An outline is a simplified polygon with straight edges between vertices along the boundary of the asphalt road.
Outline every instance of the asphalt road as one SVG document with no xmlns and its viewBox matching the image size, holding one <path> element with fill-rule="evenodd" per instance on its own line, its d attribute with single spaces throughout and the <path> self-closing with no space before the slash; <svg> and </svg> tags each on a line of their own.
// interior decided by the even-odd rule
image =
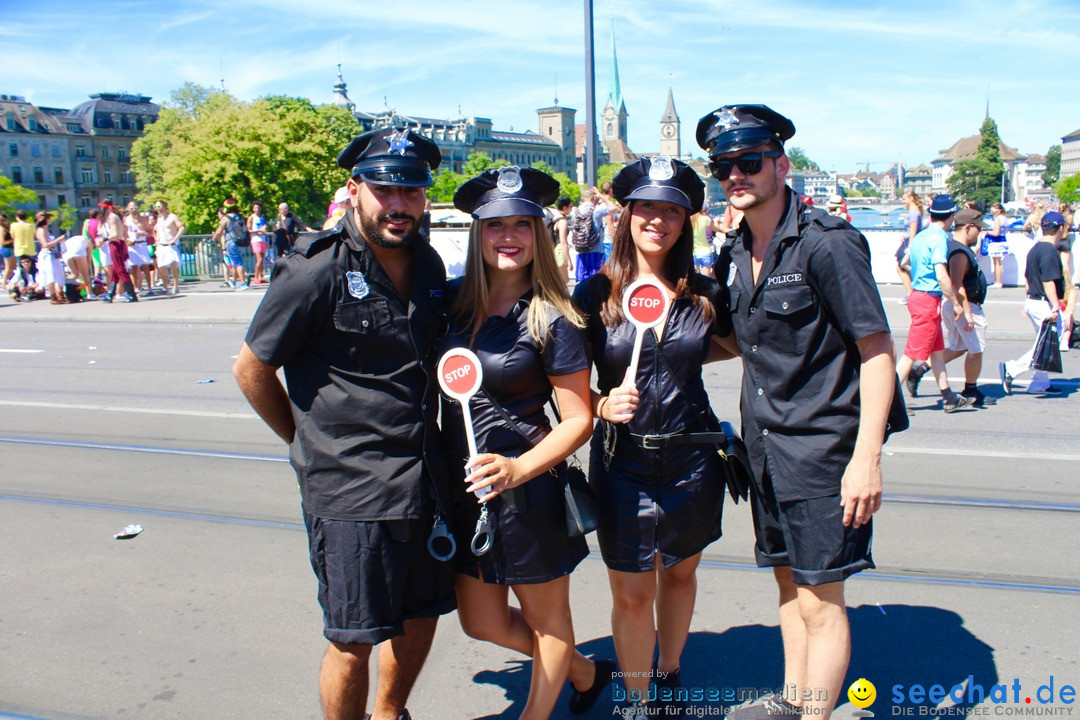
<svg viewBox="0 0 1080 720">
<path fill-rule="evenodd" d="M 86 314 L 98 322 L 48 322 L 17 307 L 0 314 L 0 717 L 63 718 L 318 718 L 316 674 L 325 644 L 299 511 L 299 497 L 283 444 L 254 417 L 232 381 L 230 367 L 245 330 L 241 324 L 208 322 L 248 315 L 258 301 L 254 293 L 229 310 L 186 318 L 179 304 L 155 320 Z M 890 440 L 884 461 L 887 501 L 875 521 L 875 570 L 847 583 L 854 648 L 848 683 L 863 676 L 877 685 L 876 715 L 894 715 L 893 685 L 982 685 L 1022 683 L 1020 702 L 1009 708 L 1071 710 L 1071 704 L 1039 705 L 1034 691 L 1054 678 L 1055 688 L 1080 684 L 1076 636 L 1080 606 L 1080 559 L 1074 550 L 1080 529 L 1080 427 L 1076 421 L 1080 351 L 1065 354 L 1064 397 L 1016 394 L 987 409 L 944 415 L 933 398 L 915 398 L 912 429 Z M 728 505 L 723 538 L 709 548 L 699 575 L 699 600 L 683 670 L 685 684 L 701 687 L 776 687 L 782 678 L 781 650 L 771 574 L 754 569 L 749 509 Z M 415 719 L 518 717 L 527 691 L 529 663 L 507 651 L 465 638 L 452 614 L 441 623 L 433 653 L 409 705 Z M 591 555 L 572 577 L 573 608 L 579 644 L 586 653 L 613 656 L 609 627 L 610 600 L 603 563 Z M 718 416 L 737 419 L 739 364 L 725 363 L 706 368 L 707 382 Z M 1026 350 L 1022 322 L 989 349 L 984 389 L 995 396 L 996 362 Z M 112 539 L 129 522 L 146 528 L 133 540 Z M 587 717 L 611 717 L 612 703 L 605 697 Z M 850 718 L 855 709 L 843 698 L 836 717 Z M 133 305 L 107 311 L 136 313 Z"/>
</svg>

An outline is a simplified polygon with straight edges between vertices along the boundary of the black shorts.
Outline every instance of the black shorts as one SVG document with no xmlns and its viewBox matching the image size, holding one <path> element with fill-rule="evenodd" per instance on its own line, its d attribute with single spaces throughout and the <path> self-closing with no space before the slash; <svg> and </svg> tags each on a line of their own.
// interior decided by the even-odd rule
<svg viewBox="0 0 1080 720">
<path fill-rule="evenodd" d="M 403 622 L 408 619 L 437 616 L 454 611 L 453 563 L 436 561 L 428 552 L 426 545 L 432 523 L 416 520 L 373 521 L 348 521 L 319 518 L 304 512 L 308 532 L 311 563 L 319 583 L 318 598 L 324 614 L 324 636 L 332 642 L 373 645 L 404 633 Z"/>
<path fill-rule="evenodd" d="M 598 539 L 603 560 L 609 569 L 625 572 L 648 572 L 654 569 L 654 554 L 659 553 L 663 567 L 668 568 L 697 554 L 720 537 L 725 487 L 720 458 L 713 446 L 701 445 L 672 447 L 657 451 L 642 450 L 620 436 L 609 468 L 605 469 L 603 459 L 603 431 L 601 423 L 594 436 L 591 448 L 590 483 L 597 495 L 601 511 Z"/>
<path fill-rule="evenodd" d="M 857 528 L 843 525 L 843 511 L 839 495 L 801 500 L 777 502 L 767 481 L 764 493 L 751 485 L 750 496 L 756 539 L 755 555 L 759 567 L 790 566 L 795 584 L 812 586 L 841 581 L 858 572 L 875 567 L 871 555 L 872 521 Z"/>
</svg>

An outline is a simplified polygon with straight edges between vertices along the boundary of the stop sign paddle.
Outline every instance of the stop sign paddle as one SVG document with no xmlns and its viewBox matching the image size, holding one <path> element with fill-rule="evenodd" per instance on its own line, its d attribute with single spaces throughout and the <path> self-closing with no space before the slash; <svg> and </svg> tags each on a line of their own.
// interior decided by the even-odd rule
<svg viewBox="0 0 1080 720">
<path fill-rule="evenodd" d="M 633 348 L 628 372 L 628 376 L 632 381 L 636 380 L 639 361 L 645 330 L 653 328 L 664 322 L 668 312 L 670 301 L 667 290 L 656 281 L 644 279 L 639 279 L 630 285 L 623 294 L 623 314 L 634 326 L 636 330 Z"/>
<path fill-rule="evenodd" d="M 438 380 L 443 393 L 461 404 L 470 460 L 478 455 L 474 429 L 469 402 L 472 396 L 478 392 L 482 384 L 483 376 L 482 367 L 478 357 L 467 348 L 456 348 L 447 351 L 439 361 L 437 369 Z M 477 491 L 477 496 L 481 498 L 493 491 L 489 486 Z"/>
</svg>

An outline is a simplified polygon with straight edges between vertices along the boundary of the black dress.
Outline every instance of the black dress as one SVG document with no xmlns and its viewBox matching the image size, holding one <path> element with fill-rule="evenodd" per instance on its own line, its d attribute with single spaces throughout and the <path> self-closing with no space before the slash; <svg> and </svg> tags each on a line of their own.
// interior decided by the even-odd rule
<svg viewBox="0 0 1080 720">
<path fill-rule="evenodd" d="M 673 300 L 660 343 L 652 329 L 646 331 L 636 381 L 640 401 L 634 417 L 628 424 L 598 423 L 592 439 L 589 479 L 602 507 L 598 537 L 603 559 L 610 569 L 626 572 L 652 571 L 656 551 L 667 568 L 699 552 L 720 537 L 724 490 L 721 460 L 713 444 L 681 445 L 655 450 L 643 449 L 641 436 L 714 431 L 717 426 L 701 376 L 713 335 L 727 335 L 727 312 L 718 307 L 711 320 L 706 317 L 704 305 L 694 306 L 690 298 L 680 297 Z M 598 274 L 578 287 L 574 299 L 588 316 L 587 333 L 598 375 L 598 389 L 605 395 L 621 384 L 630 360 L 636 329 L 626 320 L 614 329 L 605 326 L 598 313 L 610 293 L 610 278 Z M 719 297 L 716 281 L 695 274 L 691 286 L 715 306 Z M 605 435 L 615 448 L 607 458 Z"/>
<path fill-rule="evenodd" d="M 544 408 L 553 391 L 548 375 L 563 375 L 589 369 L 585 333 L 552 309 L 548 315 L 548 334 L 542 348 L 528 333 L 527 320 L 531 291 L 519 300 L 507 316 L 491 316 L 480 329 L 472 349 L 479 358 L 483 369 L 483 388 L 470 402 L 478 451 L 516 457 L 526 452 L 552 430 Z M 453 484 L 458 497 L 454 528 L 458 549 L 455 559 L 458 571 L 501 585 L 544 583 L 572 572 L 589 551 L 585 539 L 567 537 L 562 484 L 552 472 L 543 473 L 513 490 L 515 509 L 504 498 L 505 494 L 488 502 L 489 522 L 494 532 L 493 549 L 478 558 L 471 553 L 470 544 L 481 507 L 474 495 L 465 491 L 464 467 L 468 454 L 460 403 L 444 397 L 442 401 L 442 428 L 455 463 L 451 469 L 457 479 Z M 468 327 L 454 323 L 439 352 L 469 344 Z M 505 422 L 488 399 L 493 396 L 531 440 L 531 444 Z M 456 293 L 459 283 L 450 283 L 450 295 Z"/>
</svg>

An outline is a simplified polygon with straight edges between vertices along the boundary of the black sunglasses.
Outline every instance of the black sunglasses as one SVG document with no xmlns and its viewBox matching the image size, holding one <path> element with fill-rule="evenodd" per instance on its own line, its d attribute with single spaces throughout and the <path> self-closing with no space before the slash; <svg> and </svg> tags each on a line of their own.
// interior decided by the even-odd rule
<svg viewBox="0 0 1080 720">
<path fill-rule="evenodd" d="M 741 173 L 748 176 L 756 174 L 761 171 L 764 157 L 779 158 L 783 153 L 776 151 L 759 151 L 741 155 L 733 158 L 719 159 L 710 161 L 708 168 L 713 177 L 720 181 L 724 181 L 729 179 L 733 167 L 737 167 Z"/>
</svg>

